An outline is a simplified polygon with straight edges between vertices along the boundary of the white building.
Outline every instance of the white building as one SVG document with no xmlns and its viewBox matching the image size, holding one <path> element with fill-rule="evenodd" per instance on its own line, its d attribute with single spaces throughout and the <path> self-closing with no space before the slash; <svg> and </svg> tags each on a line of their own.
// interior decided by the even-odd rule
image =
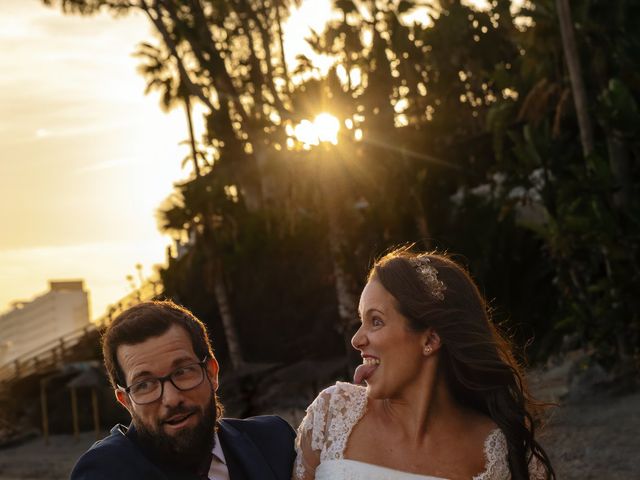
<svg viewBox="0 0 640 480">
<path fill-rule="evenodd" d="M 90 323 L 89 314 L 88 293 L 84 288 L 84 283 L 81 279 L 71 281 L 49 281 L 49 291 L 28 302 L 14 302 L 12 310 L 0 315 L 0 366 L 5 365 L 27 353 L 57 339 L 62 336 L 84 327 Z"/>
</svg>

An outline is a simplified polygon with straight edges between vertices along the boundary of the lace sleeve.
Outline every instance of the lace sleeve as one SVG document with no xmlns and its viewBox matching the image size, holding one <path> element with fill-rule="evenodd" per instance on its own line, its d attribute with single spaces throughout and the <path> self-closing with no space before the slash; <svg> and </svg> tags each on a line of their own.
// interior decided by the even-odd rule
<svg viewBox="0 0 640 480">
<path fill-rule="evenodd" d="M 366 388 L 341 381 L 337 383 L 321 392 L 307 410 L 306 415 L 298 429 L 296 444 L 296 459 L 293 476 L 293 480 L 314 480 L 316 468 L 324 461 L 342 459 L 347 440 L 354 425 L 360 420 L 366 408 Z"/>
<path fill-rule="evenodd" d="M 509 467 L 507 461 L 507 445 L 505 435 L 498 429 L 494 429 L 488 436 L 485 441 L 484 447 L 485 465 L 485 469 L 481 474 L 474 476 L 472 480 L 488 480 L 507 479 L 511 478 Z"/>
<path fill-rule="evenodd" d="M 485 470 L 482 474 L 473 477 L 473 480 L 486 480 L 511 479 L 511 474 L 507 459 L 508 451 L 506 439 L 504 435 L 498 428 L 490 433 L 485 442 L 484 448 L 486 465 Z M 528 471 L 530 480 L 548 480 L 548 475 L 545 465 L 536 456 L 532 456 L 529 462 Z"/>
<path fill-rule="evenodd" d="M 299 427 L 297 432 L 296 443 L 296 457 L 293 474 L 293 480 L 314 480 L 315 476 L 315 471 L 320 462 L 320 456 L 325 440 L 327 412 L 330 401 L 330 388 L 318 394 L 318 396 L 306 410 L 306 414 Z"/>
</svg>

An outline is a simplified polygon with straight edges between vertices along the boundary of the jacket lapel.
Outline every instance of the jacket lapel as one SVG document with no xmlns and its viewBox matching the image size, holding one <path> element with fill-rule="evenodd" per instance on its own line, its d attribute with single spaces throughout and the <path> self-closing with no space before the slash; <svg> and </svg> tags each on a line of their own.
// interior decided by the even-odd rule
<svg viewBox="0 0 640 480">
<path fill-rule="evenodd" d="M 225 422 L 222 419 L 219 423 L 218 435 L 228 466 L 231 480 L 276 480 L 275 475 L 262 453 L 248 435 Z"/>
</svg>

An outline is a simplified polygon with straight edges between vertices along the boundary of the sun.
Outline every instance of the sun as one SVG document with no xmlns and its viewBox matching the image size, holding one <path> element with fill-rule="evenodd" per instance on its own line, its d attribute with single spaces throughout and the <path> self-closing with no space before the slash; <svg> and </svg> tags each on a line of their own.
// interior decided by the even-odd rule
<svg viewBox="0 0 640 480">
<path fill-rule="evenodd" d="M 316 146 L 322 143 L 330 143 L 337 146 L 338 140 L 338 134 L 340 130 L 340 121 L 334 116 L 325 112 L 317 115 L 313 121 L 307 120 L 303 120 L 293 128 L 292 135 L 298 141 L 307 146 Z"/>
</svg>

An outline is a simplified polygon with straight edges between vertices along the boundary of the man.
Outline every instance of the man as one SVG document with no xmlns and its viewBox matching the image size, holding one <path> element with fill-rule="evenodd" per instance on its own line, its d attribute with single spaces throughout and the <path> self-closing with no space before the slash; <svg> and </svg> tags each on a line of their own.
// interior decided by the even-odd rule
<svg viewBox="0 0 640 480">
<path fill-rule="evenodd" d="M 282 419 L 275 416 L 256 417 L 244 420 L 221 419 L 222 409 L 216 395 L 218 384 L 218 364 L 214 356 L 205 327 L 191 312 L 171 302 L 144 302 L 123 312 L 107 328 L 102 341 L 104 362 L 118 402 L 128 410 L 132 418 L 131 426 L 116 425 L 109 436 L 98 442 L 79 459 L 71 475 L 71 480 L 159 479 L 266 480 L 290 480 L 294 456 L 294 430 Z"/>
</svg>

